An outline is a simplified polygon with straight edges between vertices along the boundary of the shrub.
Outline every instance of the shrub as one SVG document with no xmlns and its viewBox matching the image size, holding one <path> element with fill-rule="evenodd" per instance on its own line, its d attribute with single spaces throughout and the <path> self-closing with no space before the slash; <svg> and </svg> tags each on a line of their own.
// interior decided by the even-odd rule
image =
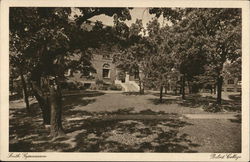
<svg viewBox="0 0 250 162">
<path fill-rule="evenodd" d="M 109 89 L 112 90 L 122 90 L 122 87 L 121 86 L 112 84 L 112 85 L 109 86 Z"/>
<path fill-rule="evenodd" d="M 63 82 L 61 85 L 62 89 L 72 90 L 76 90 L 77 88 L 77 84 L 73 82 Z"/>
<path fill-rule="evenodd" d="M 100 79 L 96 80 L 95 84 L 96 82 L 96 85 L 101 85 L 105 84 L 103 80 L 98 80 Z"/>
<path fill-rule="evenodd" d="M 205 105 L 204 105 L 203 109 L 208 112 L 215 112 L 213 113 L 218 112 L 222 111 L 222 106 L 216 103 L 210 103 Z"/>
</svg>

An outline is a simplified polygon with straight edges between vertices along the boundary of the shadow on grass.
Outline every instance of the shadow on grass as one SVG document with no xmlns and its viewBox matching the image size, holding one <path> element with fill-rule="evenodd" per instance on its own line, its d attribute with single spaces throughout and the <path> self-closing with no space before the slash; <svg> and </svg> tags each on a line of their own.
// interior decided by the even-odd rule
<svg viewBox="0 0 250 162">
<path fill-rule="evenodd" d="M 153 103 L 155 105 L 164 104 L 168 105 L 169 104 L 177 104 L 186 107 L 195 108 L 208 104 L 211 100 L 211 98 L 209 97 L 201 97 L 201 95 L 197 94 L 193 95 L 186 95 L 186 96 L 184 100 L 179 97 L 172 99 L 174 98 L 167 98 L 172 96 L 168 95 L 164 95 L 167 96 L 163 98 L 161 102 L 159 98 L 155 98 L 147 99 Z M 159 94 L 154 94 L 155 96 L 159 96 Z"/>
<path fill-rule="evenodd" d="M 235 111 L 240 112 L 241 110 L 241 95 L 239 94 L 231 94 L 233 95 L 229 95 L 228 98 L 232 100 L 229 100 L 223 101 L 223 108 L 228 111 Z"/>
<path fill-rule="evenodd" d="M 236 116 L 235 114 L 236 119 L 228 119 L 232 122 L 237 123 L 241 123 L 242 121 L 242 119 L 241 114 L 237 114 Z"/>
<path fill-rule="evenodd" d="M 163 93 L 162 95 L 163 97 L 174 96 L 181 96 L 179 94 L 169 93 L 165 94 L 167 93 Z M 160 97 L 160 93 L 148 93 L 150 94 L 157 97 Z"/>
<path fill-rule="evenodd" d="M 37 147 L 36 145 L 32 143 L 34 139 L 38 141 L 45 141 L 49 140 L 48 135 L 49 132 L 46 130 L 42 124 L 43 122 L 41 116 L 41 112 L 38 103 L 35 103 L 30 105 L 30 112 L 28 115 L 25 108 L 10 109 L 9 130 L 9 151 L 14 151 L 18 152 L 27 151 L 33 151 L 31 150 Z"/>
<path fill-rule="evenodd" d="M 159 100 L 161 99 L 155 98 L 150 98 L 152 99 L 147 99 L 155 105 L 164 104 L 168 104 L 166 105 L 171 104 L 178 103 L 179 100 L 177 99 L 170 99 L 166 98 L 162 99 L 162 101 Z"/>
<path fill-rule="evenodd" d="M 17 118 L 18 119 L 24 119 L 35 118 L 39 118 L 41 114 L 40 108 L 38 103 L 32 103 L 31 105 L 30 103 L 29 113 L 28 113 L 26 108 L 14 108 L 16 107 L 10 108 L 10 114 L 11 118 L 10 120 L 12 119 L 13 120 Z"/>
<path fill-rule="evenodd" d="M 190 124 L 186 122 L 182 121 L 178 119 L 169 119 L 162 120 L 154 120 L 156 119 L 148 120 L 107 120 L 101 119 L 87 120 L 76 130 L 86 130 L 82 133 L 80 133 L 75 137 L 76 147 L 64 151 L 87 152 L 196 152 L 194 148 L 200 146 L 197 144 L 195 144 L 189 139 L 187 134 L 180 134 L 178 130 L 180 128 Z M 72 125 L 76 125 L 73 122 Z"/>
<path fill-rule="evenodd" d="M 186 107 L 195 108 L 208 105 L 210 103 L 214 102 L 214 99 L 211 97 L 210 96 L 206 97 L 202 97 L 201 95 L 197 94 L 193 95 L 190 95 L 186 96 L 184 100 L 181 103 L 180 101 L 180 105 Z"/>
<path fill-rule="evenodd" d="M 9 96 L 9 101 L 12 101 L 17 100 L 22 98 L 20 95 L 16 94 L 12 95 Z"/>
<path fill-rule="evenodd" d="M 231 94 L 233 95 L 228 95 L 229 99 L 233 100 L 234 101 L 238 101 L 239 102 L 240 101 L 241 103 L 241 95 L 239 94 Z"/>
<path fill-rule="evenodd" d="M 146 93 L 142 94 L 139 92 L 122 92 L 123 95 L 136 95 L 134 96 L 141 95 L 146 95 L 144 94 Z"/>
<path fill-rule="evenodd" d="M 168 96 L 163 98 L 161 103 L 159 99 L 160 98 L 152 98 L 148 99 L 149 101 L 155 105 L 164 104 L 168 105 L 169 104 L 177 104 L 184 107 L 195 108 L 202 107 L 204 108 L 210 105 L 216 104 L 216 98 L 214 98 L 211 96 L 202 97 L 201 95 L 197 94 L 194 94 L 190 95 L 186 95 L 185 99 L 183 100 L 179 97 L 175 99 L 169 98 L 168 97 Z M 225 111 L 240 112 L 241 110 L 241 96 L 239 95 L 231 95 L 228 97 L 232 100 L 222 100 L 222 104 L 221 105 L 222 109 L 227 110 Z"/>
<path fill-rule="evenodd" d="M 74 107 L 79 106 L 85 106 L 89 104 L 93 103 L 97 100 L 95 98 L 91 99 L 88 98 L 90 98 L 100 96 L 106 94 L 101 92 L 95 91 L 91 91 L 87 92 L 87 90 L 84 94 L 76 95 L 72 95 L 63 97 L 63 115 L 77 115 L 76 113 L 77 111 L 72 110 Z M 77 112 L 83 114 L 81 115 L 86 115 L 87 112 L 83 111 L 84 112 Z"/>
<path fill-rule="evenodd" d="M 157 114 L 161 114 L 161 112 L 156 112 L 149 110 L 133 113 L 133 108 L 126 108 L 111 112 L 94 113 L 82 112 L 82 113 L 76 112 L 77 116 L 81 120 L 74 120 L 64 121 L 63 124 L 67 134 L 67 136 L 53 140 L 49 136 L 49 131 L 43 128 L 41 118 L 37 117 L 33 118 L 25 118 L 17 116 L 15 120 L 11 120 L 10 125 L 10 145 L 9 152 L 39 152 L 52 151 L 75 152 L 196 152 L 194 149 L 200 145 L 192 143 L 187 134 L 182 134 L 179 132 L 179 128 L 184 127 L 191 124 L 181 120 L 174 114 L 169 114 L 165 113 L 166 118 L 163 120 L 159 119 Z M 155 117 L 149 118 L 144 118 L 144 115 L 152 115 Z M 126 119 L 119 118 L 119 115 L 125 115 Z M 84 113 L 90 118 L 82 118 Z M 118 118 L 111 118 L 114 114 L 118 116 Z M 140 118 L 134 118 L 137 114 Z M 68 113 L 66 117 L 71 116 Z"/>
</svg>

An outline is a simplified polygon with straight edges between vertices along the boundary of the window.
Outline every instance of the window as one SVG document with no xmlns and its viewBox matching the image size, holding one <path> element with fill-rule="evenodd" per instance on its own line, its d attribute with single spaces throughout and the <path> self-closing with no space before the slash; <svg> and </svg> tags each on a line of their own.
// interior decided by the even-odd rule
<svg viewBox="0 0 250 162">
<path fill-rule="evenodd" d="M 104 54 L 103 57 L 103 59 L 110 59 L 111 58 L 110 54 Z"/>
<path fill-rule="evenodd" d="M 134 78 L 135 79 L 139 79 L 139 73 L 135 73 Z"/>
<path fill-rule="evenodd" d="M 110 78 L 110 65 L 106 63 L 106 64 L 103 65 L 103 74 L 102 72 L 103 78 Z"/>
<path fill-rule="evenodd" d="M 103 69 L 103 78 L 110 78 L 110 69 Z"/>
<path fill-rule="evenodd" d="M 230 79 L 228 80 L 228 84 L 234 84 L 234 80 Z"/>
<path fill-rule="evenodd" d="M 234 92 L 234 88 L 227 88 L 227 92 Z"/>
</svg>

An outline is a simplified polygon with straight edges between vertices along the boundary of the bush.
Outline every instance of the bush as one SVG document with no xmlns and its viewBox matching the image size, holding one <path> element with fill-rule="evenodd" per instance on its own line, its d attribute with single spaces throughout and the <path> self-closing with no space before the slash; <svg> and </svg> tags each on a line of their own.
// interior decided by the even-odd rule
<svg viewBox="0 0 250 162">
<path fill-rule="evenodd" d="M 98 80 L 100 79 L 96 80 L 95 84 L 96 82 L 96 85 L 101 85 L 105 84 L 103 80 Z"/>
<path fill-rule="evenodd" d="M 122 87 L 121 86 L 112 84 L 112 85 L 109 86 L 109 89 L 112 90 L 122 90 Z"/>
<path fill-rule="evenodd" d="M 210 103 L 205 105 L 204 105 L 203 109 L 208 112 L 215 112 L 213 113 L 218 112 L 222 111 L 222 106 L 216 103 Z"/>
<path fill-rule="evenodd" d="M 61 87 L 62 89 L 73 90 L 77 89 L 77 85 L 73 82 L 63 82 L 61 85 Z"/>
<path fill-rule="evenodd" d="M 102 87 L 99 87 L 99 90 L 108 90 L 108 87 L 103 85 Z"/>
<path fill-rule="evenodd" d="M 86 89 L 83 83 L 79 82 L 74 82 L 76 81 L 72 82 L 63 82 L 61 85 L 62 89 L 69 90 L 85 90 Z"/>
<path fill-rule="evenodd" d="M 91 84 L 90 89 L 93 90 L 97 90 L 98 89 L 96 85 L 97 84 Z"/>
</svg>

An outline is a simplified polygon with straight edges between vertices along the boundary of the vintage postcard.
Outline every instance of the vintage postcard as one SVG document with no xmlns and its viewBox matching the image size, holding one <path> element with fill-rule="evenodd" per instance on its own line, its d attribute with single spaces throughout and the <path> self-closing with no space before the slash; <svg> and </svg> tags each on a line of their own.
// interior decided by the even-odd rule
<svg viewBox="0 0 250 162">
<path fill-rule="evenodd" d="M 160 1 L 118 0 L 71 1 L 63 0 L 58 1 L 38 0 L 2 0 L 1 5 L 1 78 L 0 82 L 1 96 L 1 161 L 46 161 L 50 160 L 65 161 L 249 161 L 249 19 L 249 1 Z"/>
</svg>

